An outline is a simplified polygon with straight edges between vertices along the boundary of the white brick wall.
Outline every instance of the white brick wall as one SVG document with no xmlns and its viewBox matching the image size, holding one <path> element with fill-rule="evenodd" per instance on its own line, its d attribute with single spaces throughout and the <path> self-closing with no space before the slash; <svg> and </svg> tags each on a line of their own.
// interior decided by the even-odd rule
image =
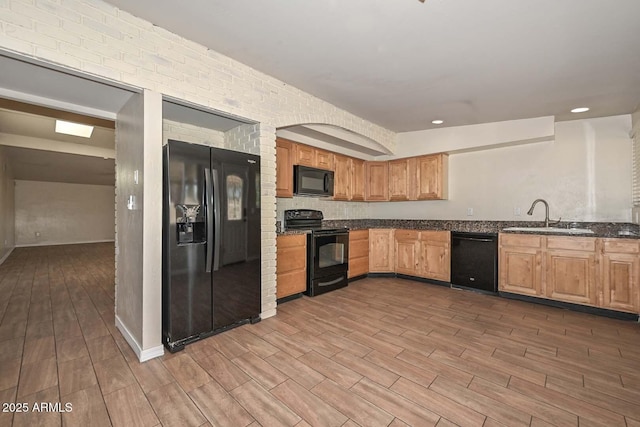
<svg viewBox="0 0 640 427">
<path fill-rule="evenodd" d="M 366 202 L 357 202 L 335 201 L 314 197 L 302 197 L 285 198 L 277 198 L 277 220 L 283 221 L 284 211 L 290 209 L 307 209 L 322 210 L 325 219 L 366 219 L 371 218 L 370 211 L 370 203 Z"/>
<path fill-rule="evenodd" d="M 276 210 L 275 187 L 275 131 L 277 127 L 308 123 L 323 123 L 338 126 L 371 138 L 393 151 L 397 139 L 393 132 L 371 123 L 302 91 L 220 54 L 133 16 L 99 0 L 0 0 L 0 49 L 49 62 L 103 78 L 157 92 L 260 123 L 258 134 L 261 159 L 263 227 L 263 296 L 268 305 L 263 314 L 275 314 L 275 224 Z M 343 210 L 356 209 L 355 215 L 361 215 L 359 204 L 348 204 Z M 331 204 L 328 210 L 341 207 Z"/>
</svg>

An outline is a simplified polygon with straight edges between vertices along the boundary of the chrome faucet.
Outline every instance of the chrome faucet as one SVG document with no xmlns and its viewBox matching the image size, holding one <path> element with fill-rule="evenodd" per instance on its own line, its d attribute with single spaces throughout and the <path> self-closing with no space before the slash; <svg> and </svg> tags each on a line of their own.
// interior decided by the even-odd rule
<svg viewBox="0 0 640 427">
<path fill-rule="evenodd" d="M 544 224 L 545 228 L 549 228 L 549 205 L 547 201 L 543 199 L 536 199 L 532 204 L 528 212 L 527 213 L 528 215 L 532 215 L 535 207 L 537 203 L 542 202 L 545 206 L 545 219 Z M 556 222 L 555 221 L 556 224 L 560 222 L 561 218 Z"/>
</svg>

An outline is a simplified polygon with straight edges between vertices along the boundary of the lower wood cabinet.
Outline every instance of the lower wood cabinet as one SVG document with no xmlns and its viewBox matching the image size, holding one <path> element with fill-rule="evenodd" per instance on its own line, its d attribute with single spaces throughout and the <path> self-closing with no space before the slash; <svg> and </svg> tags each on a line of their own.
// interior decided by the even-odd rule
<svg viewBox="0 0 640 427">
<path fill-rule="evenodd" d="M 601 299 L 603 307 L 611 309 L 636 313 L 640 312 L 640 246 L 638 240 L 618 239 L 602 239 L 602 260 L 601 265 L 602 293 Z"/>
<path fill-rule="evenodd" d="M 278 299 L 306 291 L 307 267 L 307 261 L 306 244 L 307 238 L 305 234 L 298 234 L 294 235 L 283 235 L 277 236 L 277 265 L 276 263 L 277 285 L 276 298 Z"/>
<path fill-rule="evenodd" d="M 640 312 L 640 241 L 625 239 L 505 234 L 500 233 L 499 290 L 502 291 L 615 310 L 636 313 Z"/>
<path fill-rule="evenodd" d="M 420 242 L 419 246 L 420 254 L 418 276 L 426 278 L 448 282 L 451 280 L 451 270 L 450 231 L 420 231 Z"/>
<path fill-rule="evenodd" d="M 450 280 L 450 232 L 446 231 L 395 230 L 395 272 L 401 274 L 449 282 Z"/>
<path fill-rule="evenodd" d="M 418 272 L 420 268 L 419 262 L 420 256 L 420 243 L 419 238 L 420 232 L 416 230 L 395 230 L 395 272 L 401 274 L 414 276 L 418 276 Z"/>
<path fill-rule="evenodd" d="M 545 277 L 546 281 L 546 297 L 560 301 L 588 305 L 596 305 L 596 239 L 584 237 L 563 237 L 547 236 L 545 261 L 546 265 Z"/>
<path fill-rule="evenodd" d="M 509 292 L 533 296 L 542 296 L 542 278 L 541 274 L 542 262 L 542 237 L 534 235 L 499 234 L 499 290 Z"/>
<path fill-rule="evenodd" d="M 369 229 L 359 230 L 350 231 L 349 236 L 349 263 L 348 278 L 351 278 L 367 274 L 369 271 Z"/>
<path fill-rule="evenodd" d="M 394 233 L 394 229 L 369 229 L 369 273 L 379 273 L 394 272 L 395 266 L 395 256 Z"/>
</svg>

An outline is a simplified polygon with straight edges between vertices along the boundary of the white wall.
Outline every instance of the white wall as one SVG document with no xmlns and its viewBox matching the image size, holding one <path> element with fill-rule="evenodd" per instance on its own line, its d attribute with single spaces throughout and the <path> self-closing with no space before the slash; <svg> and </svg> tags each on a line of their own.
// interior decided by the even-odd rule
<svg viewBox="0 0 640 427">
<path fill-rule="evenodd" d="M 603 221 L 626 222 L 631 221 L 631 141 L 629 134 L 631 127 L 631 115 L 617 116 L 555 123 L 555 142 L 547 142 L 450 155 L 449 162 L 449 201 L 371 203 L 371 214 L 373 218 L 440 219 L 475 220 L 544 220 L 544 210 L 542 206 L 537 207 L 532 217 L 525 214 L 534 200 L 542 197 L 550 203 L 550 217 L 578 221 Z M 473 208 L 474 216 L 467 216 L 467 208 Z M 513 214 L 516 207 L 521 209 L 520 217 Z M 403 143 L 400 136 L 399 147 Z"/>
<path fill-rule="evenodd" d="M 8 160 L 7 156 L 1 145 L 0 147 L 0 264 L 10 253 L 15 245 L 14 198 L 14 182 L 11 165 Z"/>
<path fill-rule="evenodd" d="M 91 185 L 15 180 L 15 224 L 16 246 L 30 246 L 80 243 L 106 241 L 114 241 L 115 210 L 114 203 L 114 186 Z"/>
</svg>

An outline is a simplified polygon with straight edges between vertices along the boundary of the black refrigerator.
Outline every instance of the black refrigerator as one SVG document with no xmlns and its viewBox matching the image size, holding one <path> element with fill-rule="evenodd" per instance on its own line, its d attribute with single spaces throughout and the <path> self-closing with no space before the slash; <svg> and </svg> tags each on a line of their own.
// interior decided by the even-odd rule
<svg viewBox="0 0 640 427">
<path fill-rule="evenodd" d="M 170 352 L 180 351 L 187 344 L 244 323 L 259 321 L 261 308 L 261 278 L 260 157 L 250 154 L 169 140 L 163 151 L 163 342 Z"/>
</svg>

